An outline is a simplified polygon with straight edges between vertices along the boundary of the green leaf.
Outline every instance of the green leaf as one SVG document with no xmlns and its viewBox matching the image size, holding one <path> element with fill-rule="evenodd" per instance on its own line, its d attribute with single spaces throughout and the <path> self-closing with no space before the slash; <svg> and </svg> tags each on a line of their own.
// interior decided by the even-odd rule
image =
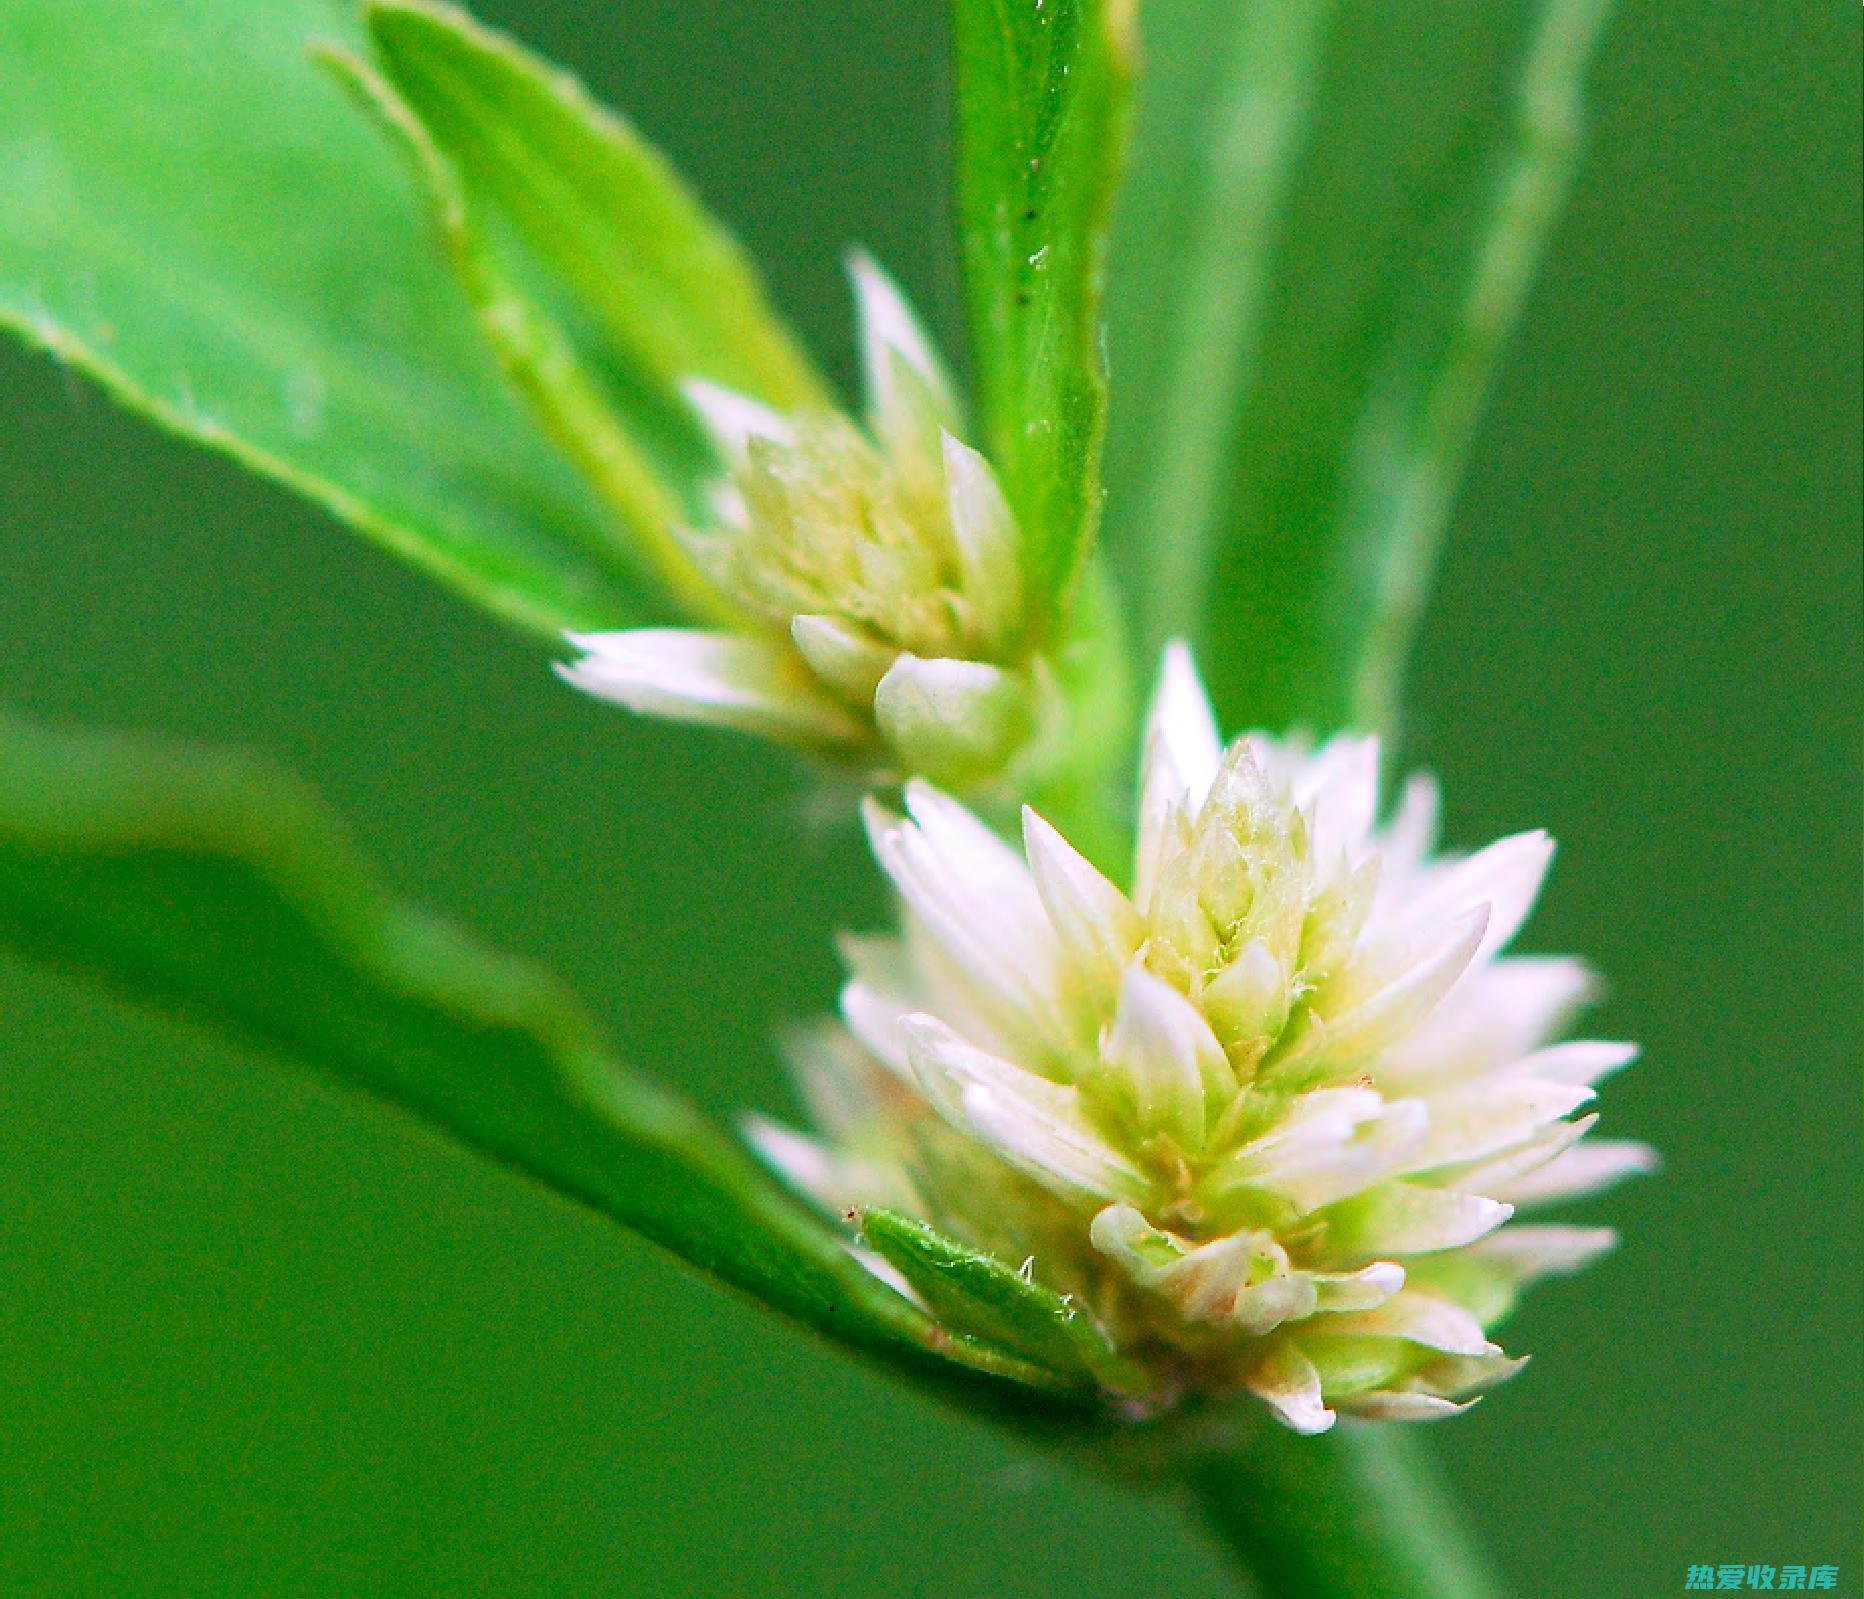
<svg viewBox="0 0 1864 1599">
<path fill-rule="evenodd" d="M 474 200 L 498 208 L 524 243 L 588 313 L 608 359 L 640 389 L 658 383 L 667 403 L 687 376 L 708 378 L 785 411 L 825 403 L 822 382 L 768 305 L 755 272 L 737 245 L 686 190 L 670 166 L 623 121 L 594 102 L 577 83 L 452 7 L 415 0 L 375 0 L 365 11 L 382 70 L 454 164 Z"/>
<path fill-rule="evenodd" d="M 1573 167 L 1581 122 L 1581 83 L 1607 0 L 1432 0 L 1408 6 L 1365 0 L 1148 0 L 1134 172 L 1117 217 L 1110 310 L 1117 401 L 1109 446 L 1109 538 L 1141 604 L 1144 641 L 1153 652 L 1172 635 L 1193 640 L 1226 725 L 1390 726 L 1403 667 L 1489 374 L 1519 309 Z"/>
<path fill-rule="evenodd" d="M 863 1269 L 830 1230 L 692 1108 L 619 1067 L 566 993 L 529 964 L 485 950 L 443 924 L 390 901 L 355 865 L 326 815 L 283 775 L 249 760 L 127 738 L 53 732 L 0 716 L 0 946 L 108 981 L 131 995 L 283 1053 L 408 1110 L 452 1138 L 631 1228 L 808 1326 L 983 1407 L 1027 1421 L 1082 1418 L 1089 1401 L 1080 1387 L 983 1340 L 951 1335 Z"/>
<path fill-rule="evenodd" d="M 1137 1396 L 1152 1386 L 1145 1374 L 1120 1357 L 1099 1329 L 1073 1302 L 999 1260 L 949 1239 L 924 1222 L 879 1208 L 862 1213 L 861 1228 L 864 1241 L 895 1267 L 946 1326 L 1011 1350 L 1040 1366 Z"/>
<path fill-rule="evenodd" d="M 351 9 L 332 0 L 193 0 L 183 7 L 132 0 L 6 0 L 0 59 L 0 322 L 97 379 L 138 412 L 291 487 L 490 610 L 542 633 L 624 624 L 646 613 L 612 521 L 514 402 L 427 230 L 407 170 L 307 56 L 313 41 L 360 42 Z"/>
<path fill-rule="evenodd" d="M 1131 0 L 955 0 L 954 21 L 958 211 L 972 351 L 988 448 L 1023 528 L 1037 592 L 1058 607 L 1066 601 L 1094 532 L 1100 510 L 1099 461 L 1106 406 L 1102 321 L 1108 221 L 1124 148 L 1133 53 Z"/>
<path fill-rule="evenodd" d="M 647 584 L 677 602 L 686 616 L 729 618 L 719 590 L 697 569 L 675 532 L 687 520 L 699 470 L 691 456 L 684 464 L 655 458 L 653 419 L 649 416 L 645 439 L 626 424 L 627 410 L 581 360 L 564 325 L 518 285 L 467 198 L 457 172 L 411 109 L 367 63 L 336 47 L 319 48 L 317 57 L 405 154 L 426 197 L 434 226 L 493 352 L 541 427 L 619 518 Z"/>
</svg>

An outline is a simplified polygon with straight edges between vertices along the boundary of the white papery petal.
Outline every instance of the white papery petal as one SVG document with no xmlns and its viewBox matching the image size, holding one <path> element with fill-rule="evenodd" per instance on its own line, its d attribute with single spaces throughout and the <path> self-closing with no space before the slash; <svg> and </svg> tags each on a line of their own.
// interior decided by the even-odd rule
<svg viewBox="0 0 1864 1599">
<path fill-rule="evenodd" d="M 1328 1249 L 1353 1255 L 1387 1257 L 1428 1253 L 1463 1246 L 1495 1230 L 1513 1214 L 1514 1206 L 1485 1196 L 1424 1187 L 1414 1183 L 1392 1181 L 1366 1197 L 1349 1202 L 1346 1215 L 1335 1219 L 1328 1236 Z"/>
<path fill-rule="evenodd" d="M 931 342 L 896 283 L 866 251 L 849 250 L 844 261 L 856 292 L 866 399 L 878 431 L 885 432 L 907 418 L 910 398 L 900 393 L 894 365 L 896 357 L 914 373 L 937 408 L 940 421 L 952 422 L 957 414 L 952 387 Z"/>
<path fill-rule="evenodd" d="M 1596 1041 L 1573 1041 L 1538 1051 L 1523 1057 L 1511 1070 L 1542 1080 L 1590 1087 L 1633 1061 L 1639 1053 L 1638 1046 L 1629 1043 Z"/>
<path fill-rule="evenodd" d="M 1439 786 L 1429 773 L 1416 773 L 1406 779 L 1396 811 L 1376 839 L 1382 864 L 1379 898 L 1386 903 L 1394 902 L 1412 889 L 1421 866 L 1436 844 L 1440 804 Z"/>
<path fill-rule="evenodd" d="M 917 780 L 906 786 L 911 822 L 870 824 L 877 857 L 926 933 L 964 976 L 968 997 L 1012 1037 L 1046 1060 L 1064 1058 L 1072 1034 L 1065 1015 L 1061 950 L 1024 861 L 1012 849 L 960 805 Z M 869 817 L 884 817 L 877 807 L 869 806 Z"/>
<path fill-rule="evenodd" d="M 1594 1139 L 1577 1144 L 1553 1160 L 1499 1188 L 1497 1192 L 1518 1205 L 1537 1205 L 1586 1197 L 1598 1193 L 1630 1176 L 1655 1171 L 1659 1160 L 1654 1149 L 1638 1141 Z"/>
<path fill-rule="evenodd" d="M 1464 974 L 1487 938 L 1488 909 L 1478 905 L 1463 912 L 1442 929 L 1438 945 L 1407 968 L 1402 974 L 1344 1013 L 1325 1019 L 1308 1049 L 1296 1051 L 1292 1058 L 1303 1058 L 1320 1050 L 1329 1059 L 1344 1062 L 1368 1058 L 1419 1026 Z"/>
<path fill-rule="evenodd" d="M 1342 735 L 1331 739 L 1311 756 L 1295 765 L 1290 786 L 1294 803 L 1309 816 L 1309 838 L 1316 858 L 1325 860 L 1343 852 L 1354 864 L 1363 856 L 1372 834 L 1376 814 L 1379 747 L 1378 738 Z"/>
<path fill-rule="evenodd" d="M 1573 1145 L 1597 1123 L 1598 1115 L 1594 1113 L 1569 1122 L 1556 1122 L 1522 1144 L 1488 1159 L 1437 1173 L 1437 1179 L 1446 1186 L 1468 1192 L 1495 1193 L 1506 1191 L 1508 1186 L 1524 1174 L 1538 1170 Z"/>
<path fill-rule="evenodd" d="M 803 614 L 791 619 L 791 640 L 809 668 L 838 692 L 854 700 L 869 700 L 896 657 L 897 650 L 881 644 L 863 630 L 833 617 Z"/>
<path fill-rule="evenodd" d="M 1159 681 L 1150 709 L 1146 731 L 1146 752 L 1158 749 L 1168 758 L 1194 807 L 1201 806 L 1221 763 L 1223 750 L 1208 697 L 1188 648 L 1180 641 L 1172 641 L 1164 650 Z"/>
<path fill-rule="evenodd" d="M 851 1032 L 878 1059 L 892 1071 L 910 1081 L 911 1077 L 904 1021 L 917 1007 L 902 1004 L 896 997 L 874 990 L 858 980 L 844 985 L 840 997 L 841 1013 Z"/>
<path fill-rule="evenodd" d="M 1334 1424 L 1335 1416 L 1322 1399 L 1319 1375 L 1311 1361 L 1293 1344 L 1285 1344 L 1276 1350 L 1254 1370 L 1246 1381 L 1246 1387 L 1271 1406 L 1291 1429 L 1300 1434 L 1311 1435 L 1326 1431 Z"/>
<path fill-rule="evenodd" d="M 1433 1393 L 1442 1397 L 1459 1398 L 1485 1391 L 1516 1376 L 1528 1363 L 1530 1357 L 1512 1357 L 1500 1353 L 1478 1356 L 1442 1355 L 1405 1380 L 1402 1386 L 1408 1391 Z"/>
<path fill-rule="evenodd" d="M 1101 1060 L 1128 1084 L 1141 1136 L 1164 1131 L 1188 1154 L 1202 1149 L 1206 1127 L 1206 1084 L 1233 1094 L 1236 1084 L 1220 1044 L 1199 1011 L 1172 986 L 1148 972 L 1141 961 L 1131 963 L 1121 978 L 1115 1017 L 1101 1048 Z"/>
<path fill-rule="evenodd" d="M 1415 1172 L 1480 1160 L 1525 1143 L 1547 1124 L 1564 1117 L 1596 1097 L 1589 1087 L 1512 1076 L 1496 1080 L 1480 1081 L 1458 1090 L 1438 1095 L 1430 1101 L 1430 1127 L 1420 1146 L 1404 1161 L 1402 1171 Z"/>
<path fill-rule="evenodd" d="M 1416 1030 L 1393 1045 L 1380 1061 L 1379 1081 L 1393 1091 L 1416 1091 L 1432 1084 L 1473 1075 L 1518 1060 L 1558 1032 L 1593 994 L 1596 983 L 1585 963 L 1566 957 L 1509 957 L 1468 969 L 1442 1002 Z"/>
<path fill-rule="evenodd" d="M 943 772 L 997 769 L 1021 741 L 1029 726 L 1026 696 L 1019 678 L 985 662 L 898 654 L 873 692 L 876 723 L 905 770 Z"/>
<path fill-rule="evenodd" d="M 748 1118 L 744 1134 L 762 1158 L 795 1190 L 830 1212 L 877 1207 L 913 1211 L 923 1207 L 908 1178 L 897 1167 L 848 1155 L 837 1148 L 760 1117 Z"/>
<path fill-rule="evenodd" d="M 1437 1395 L 1398 1389 L 1380 1389 L 1343 1397 L 1335 1402 L 1339 1411 L 1368 1419 L 1407 1422 L 1424 1422 L 1442 1420 L 1470 1409 L 1478 1400 L 1454 1401 Z"/>
<path fill-rule="evenodd" d="M 1212 1170 L 1205 1189 L 1215 1201 L 1246 1187 L 1266 1189 L 1286 1199 L 1302 1215 L 1354 1195 L 1392 1172 L 1424 1136 L 1428 1122 L 1428 1109 L 1416 1100 L 1387 1103 L 1373 1090 L 1359 1086 L 1311 1091 L 1297 1098 L 1286 1120 L 1269 1133 L 1247 1144 Z"/>
<path fill-rule="evenodd" d="M 1315 1285 L 1318 1310 L 1325 1312 L 1350 1312 L 1372 1309 L 1386 1302 L 1404 1286 L 1406 1279 L 1405 1269 L 1396 1262 L 1378 1261 L 1352 1272 L 1310 1274 Z"/>
<path fill-rule="evenodd" d="M 1487 960 L 1506 946 L 1532 909 L 1552 859 L 1555 843 L 1544 831 L 1536 830 L 1506 837 L 1463 860 L 1434 868 L 1404 905 L 1395 910 L 1403 925 L 1419 926 L 1446 919 L 1475 905 L 1488 905 L 1489 915 L 1479 958 Z"/>
<path fill-rule="evenodd" d="M 1150 1186 L 1130 1161 L 1106 1142 L 1083 1114 L 1077 1089 L 1045 1079 L 968 1045 L 937 1019 L 918 1015 L 907 1022 L 911 1062 L 928 1100 L 953 1127 L 986 1143 L 1012 1165 L 1059 1196 L 1073 1202 L 1144 1199 Z"/>
<path fill-rule="evenodd" d="M 1022 613 L 1022 563 L 1018 527 L 986 458 L 946 432 L 940 436 L 950 524 L 959 562 L 962 590 L 978 609 L 987 648 L 1000 648 L 1007 642 L 1012 624 Z"/>
<path fill-rule="evenodd" d="M 1543 1276 L 1573 1273 L 1617 1246 L 1618 1234 L 1611 1228 L 1516 1224 L 1472 1244 L 1466 1252 L 1468 1257 L 1497 1267 L 1506 1273 L 1513 1284 L 1521 1287 Z"/>
<path fill-rule="evenodd" d="M 1025 806 L 1022 815 L 1025 855 L 1040 898 L 1066 958 L 1088 992 L 1104 990 L 1109 998 L 1144 936 L 1144 925 L 1127 897 L 1064 840 L 1058 832 L 1033 810 Z"/>
<path fill-rule="evenodd" d="M 1209 702 L 1187 648 L 1176 640 L 1166 648 L 1145 731 L 1140 780 L 1139 841 L 1135 873 L 1135 903 L 1146 910 L 1166 854 L 1180 845 L 1187 820 L 1202 804 L 1221 764 L 1222 750 Z"/>
<path fill-rule="evenodd" d="M 919 1104 L 919 1094 L 908 1073 L 904 1081 L 846 1028 L 832 1021 L 789 1030 L 779 1039 L 780 1047 L 813 1126 L 834 1137 L 852 1141 L 892 1120 L 904 1103 Z"/>
<path fill-rule="evenodd" d="M 782 739 L 814 743 L 844 743 L 860 738 L 860 728 L 843 710 L 814 688 L 785 644 L 759 637 L 676 629 L 642 629 L 616 632 L 565 635 L 572 645 L 587 652 L 580 661 L 556 664 L 558 675 L 580 689 L 643 714 L 756 732 Z"/>
<path fill-rule="evenodd" d="M 708 380 L 695 377 L 683 381 L 680 391 L 700 417 L 725 459 L 734 464 L 745 458 L 751 439 L 762 438 L 787 447 L 796 444 L 795 428 L 785 417 L 751 397 Z"/>
<path fill-rule="evenodd" d="M 1449 1354 L 1477 1356 L 1499 1353 L 1499 1347 L 1488 1340 L 1474 1317 L 1465 1308 L 1437 1295 L 1406 1289 L 1374 1309 L 1340 1315 L 1329 1320 L 1326 1330 L 1331 1335 L 1397 1338 Z"/>
<path fill-rule="evenodd" d="M 1305 1319 L 1314 1313 L 1319 1302 L 1313 1275 L 1303 1272 L 1291 1272 L 1273 1275 L 1241 1289 L 1233 1298 L 1228 1319 L 1238 1332 L 1251 1337 L 1262 1337 L 1291 1321 Z"/>
</svg>

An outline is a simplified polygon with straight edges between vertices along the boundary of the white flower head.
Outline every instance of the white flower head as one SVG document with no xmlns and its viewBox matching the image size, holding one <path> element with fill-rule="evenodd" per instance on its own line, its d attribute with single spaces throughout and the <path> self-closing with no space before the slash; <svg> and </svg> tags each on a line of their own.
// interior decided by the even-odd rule
<svg viewBox="0 0 1864 1599">
<path fill-rule="evenodd" d="M 867 410 L 863 423 L 833 412 L 782 415 L 745 396 L 696 379 L 686 385 L 687 398 L 709 431 L 729 475 L 716 489 L 712 524 L 684 535 L 685 545 L 742 625 L 727 633 L 662 629 L 571 635 L 584 657 L 561 671 L 575 685 L 641 712 L 740 728 L 965 788 L 998 774 L 1028 740 L 1053 691 L 1032 647 L 1017 526 L 985 458 L 958 439 L 962 426 L 951 382 L 899 290 L 869 258 L 856 252 L 848 261 L 860 311 Z"/>
<path fill-rule="evenodd" d="M 1519 1368 L 1488 1336 L 1529 1280 L 1574 1269 L 1613 1244 L 1608 1229 L 1510 1223 L 1517 1210 L 1590 1192 L 1653 1161 L 1643 1145 L 1583 1139 L 1595 1082 L 1634 1053 L 1615 1043 L 1550 1043 L 1590 986 L 1578 962 L 1502 953 L 1533 904 L 1553 848 L 1543 833 L 1518 834 L 1463 859 L 1434 856 L 1435 786 L 1413 778 L 1391 817 L 1379 820 L 1375 742 L 1342 736 L 1313 750 L 1254 734 L 1223 749 L 1186 651 L 1169 650 L 1147 732 L 1131 890 L 1112 883 L 1032 811 L 1018 853 L 958 803 L 923 782 L 907 785 L 905 816 L 869 809 L 873 848 L 902 900 L 903 935 L 850 941 L 841 1027 L 812 1034 L 795 1057 L 823 1142 L 765 1127 L 758 1142 L 793 1182 L 834 1211 L 900 1207 L 1072 1294 L 1122 1352 L 1156 1376 L 1158 1403 L 1184 1392 L 1254 1392 L 1294 1429 L 1322 1431 L 1339 1411 L 1406 1420 L 1447 1415 Z"/>
</svg>

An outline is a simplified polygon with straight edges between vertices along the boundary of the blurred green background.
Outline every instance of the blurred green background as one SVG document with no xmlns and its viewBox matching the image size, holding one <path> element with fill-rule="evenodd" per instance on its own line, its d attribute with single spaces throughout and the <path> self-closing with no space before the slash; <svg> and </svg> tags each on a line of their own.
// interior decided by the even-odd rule
<svg viewBox="0 0 1864 1599">
<path fill-rule="evenodd" d="M 1785 7 L 1627 0 L 1607 35 L 1594 82 L 1595 138 L 1482 431 L 1414 675 L 1407 756 L 1443 774 L 1453 843 L 1545 823 L 1564 848 L 1526 947 L 1587 953 L 1612 984 L 1591 1031 L 1642 1040 L 1646 1058 L 1604 1094 L 1605 1129 L 1658 1144 L 1666 1171 L 1587 1209 L 1626 1233 L 1617 1258 L 1530 1301 L 1509 1341 L 1537 1356 L 1527 1375 L 1435 1440 L 1523 1597 L 1676 1593 L 1691 1562 L 1839 1563 L 1841 1592 L 1860 1593 L 1859 933 L 1860 929 L 1859 12 L 1842 0 Z M 331 1088 L 8 965 L 0 974 L 0 1591 L 52 1594 L 1184 1595 L 1227 1591 L 1221 1559 L 1171 1503 L 1134 1497 L 1027 1455 L 699 1282 L 641 1245 Z M 287 496 L 150 432 L 47 362 L 6 347 L 0 367 L 0 698 L 43 715 L 200 735 L 269 750 L 320 786 L 399 889 L 572 978 L 632 1057 L 720 1114 L 792 1108 L 766 1027 L 827 1005 L 837 981 L 828 930 L 880 919 L 884 902 L 850 834 L 816 817 L 797 769 L 752 744 L 637 723 L 563 691 L 535 653 Z M 957 337 L 939 8 L 893 0 L 635 0 L 625 8 L 487 0 L 477 8 L 576 68 L 660 140 L 764 262 L 778 297 L 838 376 L 853 375 L 840 246 L 860 239 L 894 268 L 950 343 Z"/>
</svg>

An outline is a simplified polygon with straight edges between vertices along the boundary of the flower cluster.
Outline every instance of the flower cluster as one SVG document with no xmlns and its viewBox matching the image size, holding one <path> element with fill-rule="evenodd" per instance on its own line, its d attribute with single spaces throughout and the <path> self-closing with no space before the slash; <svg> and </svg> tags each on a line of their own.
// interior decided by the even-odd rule
<svg viewBox="0 0 1864 1599">
<path fill-rule="evenodd" d="M 1375 741 L 1341 737 L 1312 750 L 1255 735 L 1222 749 L 1188 655 L 1169 652 L 1143 750 L 1139 838 L 1129 893 L 1027 810 L 1021 856 L 957 802 L 922 781 L 907 784 L 905 816 L 869 807 L 872 846 L 902 901 L 902 935 L 850 941 L 841 1019 L 798 1040 L 794 1059 L 821 1141 L 765 1123 L 754 1130 L 763 1151 L 797 1186 L 838 1214 L 879 1205 L 917 1215 L 1070 1295 L 1155 1382 L 1147 1401 L 1251 1390 L 1298 1431 L 1324 1430 L 1338 1411 L 1415 1420 L 1451 1413 L 1519 1367 L 1488 1336 L 1528 1280 L 1578 1267 L 1614 1242 L 1608 1229 L 1509 1223 L 1517 1209 L 1585 1194 L 1651 1163 L 1643 1145 L 1583 1139 L 1594 1084 L 1634 1054 L 1619 1043 L 1550 1043 L 1590 986 L 1578 961 L 1502 954 L 1535 899 L 1553 848 L 1543 833 L 1518 834 L 1461 860 L 1434 856 L 1435 786 L 1414 777 L 1389 820 L 1378 819 Z"/>
<path fill-rule="evenodd" d="M 1033 651 L 1017 526 L 986 460 L 957 437 L 962 425 L 950 380 L 897 288 L 864 255 L 850 261 L 860 313 L 867 406 L 864 426 L 834 411 L 781 416 L 753 399 L 697 380 L 685 387 L 730 473 L 716 489 L 712 525 L 682 534 L 686 549 L 742 624 L 729 631 L 650 629 L 571 636 L 585 656 L 561 671 L 579 687 L 642 712 L 745 729 L 808 747 L 832 750 L 895 773 L 919 773 L 964 789 L 1001 776 L 1050 717 L 1055 692 L 1045 662 Z"/>
</svg>

